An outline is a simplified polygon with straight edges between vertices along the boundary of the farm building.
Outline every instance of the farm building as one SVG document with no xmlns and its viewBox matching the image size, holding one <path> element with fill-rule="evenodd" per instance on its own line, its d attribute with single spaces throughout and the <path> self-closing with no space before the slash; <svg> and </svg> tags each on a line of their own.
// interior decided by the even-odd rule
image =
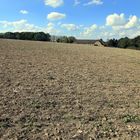
<svg viewBox="0 0 140 140">
<path fill-rule="evenodd" d="M 85 40 L 79 39 L 78 41 L 78 38 L 75 42 L 75 43 L 80 44 L 88 44 L 92 45 L 93 43 L 94 46 L 98 46 L 102 47 L 106 46 L 105 42 L 102 40 Z"/>
</svg>

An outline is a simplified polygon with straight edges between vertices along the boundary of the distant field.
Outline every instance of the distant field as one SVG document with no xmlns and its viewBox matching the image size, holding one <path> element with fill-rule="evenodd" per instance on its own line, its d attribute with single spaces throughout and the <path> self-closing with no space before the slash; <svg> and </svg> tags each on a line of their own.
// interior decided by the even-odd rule
<svg viewBox="0 0 140 140">
<path fill-rule="evenodd" d="M 73 139 L 78 140 L 106 140 L 110 139 L 115 140 L 138 140 L 140 137 L 140 51 L 99 47 L 95 47 L 91 45 L 61 44 L 41 42 L 6 40 L 0 40 L 0 140 L 69 140 Z"/>
</svg>

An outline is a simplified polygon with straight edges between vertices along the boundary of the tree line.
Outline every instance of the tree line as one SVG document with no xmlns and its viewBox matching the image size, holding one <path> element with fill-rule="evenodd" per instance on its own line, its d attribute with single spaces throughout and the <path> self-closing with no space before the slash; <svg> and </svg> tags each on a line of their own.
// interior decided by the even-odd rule
<svg viewBox="0 0 140 140">
<path fill-rule="evenodd" d="M 63 36 L 59 37 L 55 36 L 51 36 L 49 33 L 39 32 L 8 32 L 4 33 L 0 33 L 0 38 L 9 39 L 14 39 L 23 40 L 27 40 L 42 41 L 48 41 L 57 42 L 61 43 L 59 42 L 66 43 L 73 43 L 76 39 L 75 37 L 71 36 L 72 37 Z"/>
<path fill-rule="evenodd" d="M 0 34 L 0 38 L 8 39 L 12 39 L 27 40 L 42 41 L 50 41 L 51 37 L 50 34 L 42 32 L 13 32 L 15 33 L 11 32 L 5 32 L 7 33 L 2 33 Z"/>
<path fill-rule="evenodd" d="M 122 38 L 118 40 L 116 39 L 112 39 L 108 40 L 106 44 L 108 44 L 106 45 L 110 47 L 123 48 L 138 49 L 140 49 L 140 36 L 138 36 L 132 39 L 128 38 L 129 37 Z"/>
</svg>

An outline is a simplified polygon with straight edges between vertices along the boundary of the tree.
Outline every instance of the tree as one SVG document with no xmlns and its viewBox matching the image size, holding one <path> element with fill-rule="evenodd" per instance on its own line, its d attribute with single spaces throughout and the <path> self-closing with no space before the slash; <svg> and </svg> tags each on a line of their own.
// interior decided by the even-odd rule
<svg viewBox="0 0 140 140">
<path fill-rule="evenodd" d="M 19 32 L 15 32 L 16 39 L 22 39 L 20 37 L 20 33 Z"/>
<path fill-rule="evenodd" d="M 48 34 L 43 33 L 45 32 L 37 32 L 39 33 L 35 33 L 34 38 L 34 40 L 39 41 L 50 41 L 50 37 L 52 37 Z"/>
<path fill-rule="evenodd" d="M 68 43 L 68 37 L 67 36 L 63 36 L 62 39 L 63 44 L 64 43 Z"/>
<path fill-rule="evenodd" d="M 121 38 L 118 42 L 118 47 L 121 48 L 128 48 L 130 45 L 130 41 L 128 37 L 124 37 L 126 38 Z"/>
<path fill-rule="evenodd" d="M 7 32 L 4 34 L 4 38 L 9 39 L 16 39 L 16 37 L 15 33 L 9 32 Z"/>
<path fill-rule="evenodd" d="M 140 49 L 140 36 L 139 36 L 135 38 L 134 37 L 133 42 L 134 46 L 138 49 Z"/>
<path fill-rule="evenodd" d="M 72 36 L 71 36 L 69 37 L 68 38 L 68 43 L 74 43 L 76 40 L 76 38 Z"/>
<path fill-rule="evenodd" d="M 107 41 L 107 46 L 112 47 L 118 47 L 118 40 L 116 39 L 111 39 Z"/>
<path fill-rule="evenodd" d="M 57 38 L 56 42 L 57 40 L 57 42 L 68 43 L 72 43 L 76 41 L 76 38 L 72 36 L 68 37 L 66 36 L 61 37 Z"/>
<path fill-rule="evenodd" d="M 4 34 L 2 33 L 0 33 L 0 38 L 4 38 Z"/>
<path fill-rule="evenodd" d="M 59 44 L 61 41 L 61 39 L 59 38 L 56 40 Z"/>
<path fill-rule="evenodd" d="M 20 35 L 20 39 L 25 40 L 34 40 L 34 34 L 36 33 L 32 32 L 21 32 Z"/>
</svg>

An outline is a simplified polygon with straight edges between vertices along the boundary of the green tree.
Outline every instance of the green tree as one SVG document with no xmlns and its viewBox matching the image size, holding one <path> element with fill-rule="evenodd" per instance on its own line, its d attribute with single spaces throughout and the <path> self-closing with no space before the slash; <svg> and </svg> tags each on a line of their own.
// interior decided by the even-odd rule
<svg viewBox="0 0 140 140">
<path fill-rule="evenodd" d="M 63 43 L 68 43 L 68 37 L 67 36 L 63 36 L 61 39 Z"/>
<path fill-rule="evenodd" d="M 140 36 L 139 36 L 135 38 L 134 37 L 133 42 L 134 46 L 138 49 L 140 49 Z"/>
<path fill-rule="evenodd" d="M 56 40 L 59 44 L 61 41 L 61 39 L 59 38 Z"/>
<path fill-rule="evenodd" d="M 7 32 L 4 34 L 4 38 L 9 39 L 16 39 L 16 37 L 15 33 L 9 32 Z"/>
<path fill-rule="evenodd" d="M 45 32 L 37 32 L 39 33 L 35 33 L 34 36 L 34 40 L 39 41 L 50 41 L 51 36 L 48 34 L 43 33 Z"/>
<path fill-rule="evenodd" d="M 121 38 L 118 42 L 118 47 L 121 48 L 128 48 L 130 45 L 130 39 L 127 37 L 123 38 Z"/>
<path fill-rule="evenodd" d="M 107 46 L 112 47 L 118 47 L 118 40 L 116 39 L 111 39 L 107 41 Z"/>
<path fill-rule="evenodd" d="M 66 36 L 61 37 L 57 38 L 56 42 L 57 40 L 57 42 L 68 43 L 72 43 L 76 41 L 76 38 L 72 36 L 68 37 Z"/>
<path fill-rule="evenodd" d="M 68 43 L 74 43 L 76 40 L 76 38 L 72 36 L 71 36 L 69 37 L 68 38 Z"/>
<path fill-rule="evenodd" d="M 4 38 L 4 34 L 2 33 L 0 33 L 0 38 Z"/>
</svg>

